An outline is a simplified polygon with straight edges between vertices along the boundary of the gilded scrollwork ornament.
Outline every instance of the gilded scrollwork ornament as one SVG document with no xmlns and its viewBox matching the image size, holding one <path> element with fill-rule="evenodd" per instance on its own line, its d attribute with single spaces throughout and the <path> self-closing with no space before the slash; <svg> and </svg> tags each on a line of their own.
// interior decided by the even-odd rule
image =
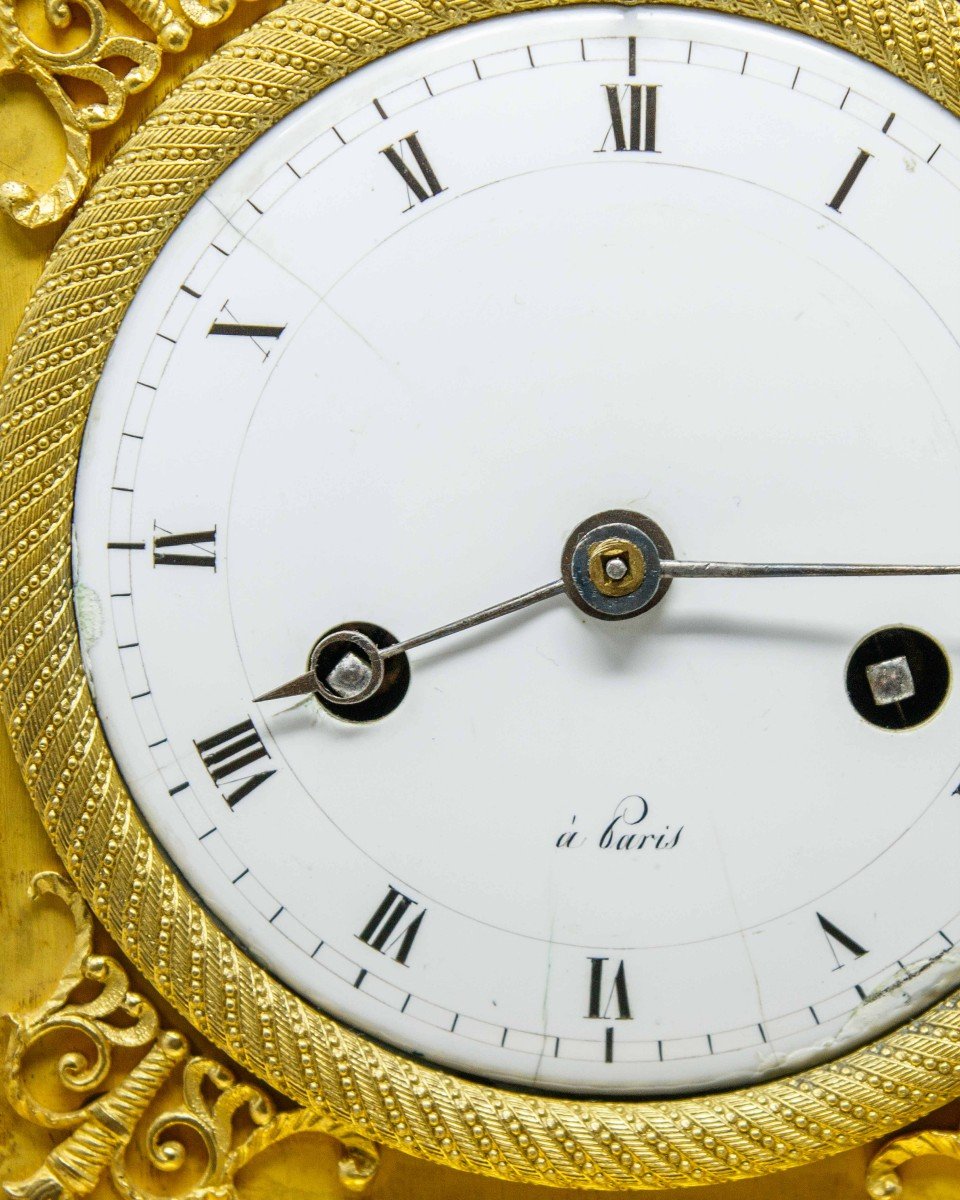
<svg viewBox="0 0 960 1200">
<path fill-rule="evenodd" d="M 931 1156 L 960 1161 L 960 1133 L 943 1130 L 924 1130 L 896 1138 L 886 1144 L 874 1157 L 869 1166 L 866 1179 L 867 1193 L 871 1200 L 892 1200 L 909 1195 L 900 1176 L 900 1169 L 910 1161 Z"/>
<path fill-rule="evenodd" d="M 23 181 L 7 179 L 0 182 L 0 207 L 25 227 L 42 227 L 64 217 L 78 203 L 89 179 L 91 166 L 91 133 L 118 121 L 129 97 L 147 88 L 160 73 L 164 53 L 180 53 L 188 46 L 193 29 L 217 25 L 233 13 L 237 0 L 181 0 L 176 10 L 163 0 L 122 0 L 126 9 L 153 37 L 125 33 L 108 0 L 44 0 L 43 11 L 51 33 L 85 29 L 78 43 L 56 50 L 37 43 L 20 22 L 15 0 L 0 0 L 0 77 L 11 74 L 29 78 L 49 104 L 65 135 L 65 163 L 60 177 L 48 188 L 38 190 Z M 71 91 L 71 81 L 78 81 L 88 89 L 84 99 L 76 99 Z M 116 63 L 124 64 L 121 72 L 114 69 Z"/>
<path fill-rule="evenodd" d="M 115 958 L 93 953 L 93 920 L 83 900 L 61 876 L 45 872 L 34 879 L 33 896 L 54 895 L 70 909 L 75 926 L 74 948 L 54 993 L 32 1011 L 8 1018 L 13 1028 L 3 1063 L 3 1082 L 9 1103 L 20 1116 L 39 1127 L 66 1134 L 29 1179 L 2 1182 L 4 1194 L 12 1200 L 77 1200 L 90 1194 L 105 1174 L 123 1200 L 160 1200 L 137 1179 L 144 1167 L 173 1174 L 187 1165 L 187 1138 L 203 1147 L 201 1176 L 173 1194 L 184 1200 L 233 1200 L 237 1195 L 235 1175 L 265 1149 L 297 1133 L 312 1132 L 335 1137 L 344 1145 L 339 1171 L 341 1185 L 348 1191 L 361 1192 L 375 1176 L 379 1159 L 375 1146 L 316 1110 L 278 1111 L 271 1097 L 261 1088 L 238 1080 L 228 1067 L 210 1058 L 191 1054 L 187 1039 L 175 1030 L 161 1028 L 159 1014 L 149 999 L 129 989 L 128 973 Z M 62 1106 L 39 1094 L 27 1060 L 47 1040 L 68 1044 L 55 1066 L 55 1084 L 62 1094 L 78 1098 L 78 1104 Z M 177 1082 L 177 1103 L 169 1102 L 169 1084 Z M 134 1052 L 134 1060 L 118 1064 L 118 1056 Z"/>
<path fill-rule="evenodd" d="M 0 698 L 14 750 L 51 842 L 102 924 L 158 992 L 226 1056 L 303 1107 L 277 1112 L 268 1093 L 238 1082 L 224 1066 L 193 1056 L 181 1034 L 149 1027 L 154 1007 L 131 994 L 117 963 L 92 956 L 84 905 L 62 881 L 38 884 L 72 906 L 81 932 L 69 975 L 45 1007 L 18 1019 L 4 1076 L 13 1100 L 31 1079 L 23 1064 L 44 1030 L 95 1035 L 88 1059 L 62 1060 L 61 1088 L 84 1103 L 36 1121 L 64 1138 L 31 1180 L 7 1184 L 7 1195 L 64 1197 L 90 1194 L 90 1178 L 107 1176 L 123 1195 L 150 1200 L 135 1169 L 143 1162 L 178 1179 L 185 1146 L 199 1139 L 208 1149 L 205 1177 L 180 1195 L 230 1198 L 236 1173 L 270 1145 L 307 1129 L 333 1135 L 350 1149 L 340 1169 L 344 1184 L 361 1189 L 377 1167 L 374 1148 L 349 1133 L 347 1124 L 399 1152 L 503 1181 L 583 1188 L 650 1188 L 721 1183 L 815 1161 L 894 1131 L 955 1098 L 960 1061 L 960 993 L 884 1038 L 845 1057 L 741 1091 L 628 1103 L 515 1092 L 437 1069 L 342 1026 L 284 987 L 230 939 L 171 868 L 135 807 L 101 729 L 81 660 L 70 573 L 70 514 L 79 448 L 94 389 L 126 309 L 172 231 L 222 170 L 262 133 L 332 82 L 405 45 L 489 17 L 560 4 L 557 0 L 289 0 L 220 50 L 149 115 L 109 167 L 54 252 L 16 340 L 2 390 L 6 458 L 0 483 L 0 659 Z M 893 72 L 960 114 L 960 7 L 935 0 L 850 5 L 834 0 L 702 0 L 692 6 L 730 12 L 817 37 Z M 116 107 L 88 105 L 82 122 L 48 66 L 36 66 L 36 79 L 73 122 L 75 174 L 60 197 L 4 191 L 7 209 L 26 223 L 41 224 L 68 210 L 84 184 L 90 129 Z M 0 71 L 35 70 L 32 51 L 13 61 L 10 0 L 0 0 Z M 185 27 L 227 14 L 213 5 L 181 6 Z M 101 1013 L 89 1007 L 110 985 L 119 1001 Z M 112 1061 L 100 1085 L 82 1087 L 98 1070 L 98 1052 Z"/>
</svg>

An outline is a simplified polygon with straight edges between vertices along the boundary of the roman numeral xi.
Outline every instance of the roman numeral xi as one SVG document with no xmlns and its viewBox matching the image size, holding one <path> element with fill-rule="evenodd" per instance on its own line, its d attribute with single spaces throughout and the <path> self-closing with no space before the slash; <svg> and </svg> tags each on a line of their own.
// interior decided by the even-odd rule
<svg viewBox="0 0 960 1200">
<path fill-rule="evenodd" d="M 194 743 L 202 762 L 217 788 L 223 790 L 224 798 L 231 809 L 277 772 L 273 769 L 245 773 L 247 768 L 271 758 L 250 718 Z"/>
<path fill-rule="evenodd" d="M 417 202 L 423 203 L 447 190 L 442 186 L 420 143 L 418 133 L 414 132 L 401 139 L 399 151 L 396 145 L 386 147 L 380 151 L 397 172 Z M 412 162 L 407 161 L 407 154 L 412 158 Z"/>
</svg>

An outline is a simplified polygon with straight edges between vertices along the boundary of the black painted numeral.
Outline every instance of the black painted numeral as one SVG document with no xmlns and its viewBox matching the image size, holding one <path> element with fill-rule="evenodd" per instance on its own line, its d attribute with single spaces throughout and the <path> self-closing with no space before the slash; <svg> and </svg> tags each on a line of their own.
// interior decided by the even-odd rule
<svg viewBox="0 0 960 1200">
<path fill-rule="evenodd" d="M 248 324 L 212 322 L 207 335 L 222 336 L 248 337 L 253 339 L 262 338 L 278 339 L 283 333 L 286 327 L 260 324 Z"/>
<path fill-rule="evenodd" d="M 399 151 L 396 145 L 385 147 L 381 152 L 398 173 L 417 202 L 423 203 L 447 190 L 441 184 L 420 143 L 418 133 L 414 132 L 401 139 Z M 413 163 L 409 164 L 404 157 L 404 145 L 412 157 Z M 407 210 L 413 207 L 412 201 Z"/>
<path fill-rule="evenodd" d="M 839 951 L 844 951 L 855 959 L 859 959 L 869 952 L 853 938 L 842 930 L 830 920 L 818 912 L 816 916 L 825 935 L 836 964 L 834 970 L 840 970 L 845 964 L 842 960 Z"/>
<path fill-rule="evenodd" d="M 224 797 L 230 808 L 234 807 L 277 772 L 272 769 L 245 775 L 241 774 L 245 769 L 270 757 L 252 721 L 248 718 L 236 725 L 194 743 L 201 759 L 215 785 L 221 789 L 234 784 L 239 785 L 229 792 L 224 792 Z"/>
<path fill-rule="evenodd" d="M 608 986 L 609 972 L 607 966 L 611 961 L 605 957 L 590 957 L 588 1009 L 587 1019 L 610 1020 L 612 1009 L 616 1009 L 616 1020 L 632 1020 L 627 986 L 625 962 L 620 959 Z M 615 1028 L 609 1024 L 604 1031 L 604 1061 L 611 1064 L 614 1060 Z"/>
<path fill-rule="evenodd" d="M 616 85 L 604 85 L 611 123 L 600 148 L 601 152 L 609 150 L 628 152 L 657 152 L 657 117 L 659 85 L 631 84 L 624 87 Z"/>
<path fill-rule="evenodd" d="M 389 955 L 402 965 L 406 965 L 407 959 L 426 913 L 425 909 L 414 915 L 409 910 L 419 907 L 416 902 L 391 885 L 386 895 L 358 937 L 362 941 L 382 954 Z"/>
<path fill-rule="evenodd" d="M 223 305 L 220 311 L 220 318 L 226 316 L 227 320 L 219 319 L 212 322 L 208 330 L 207 336 L 246 338 L 260 353 L 265 361 L 271 349 L 263 343 L 272 341 L 274 346 L 286 330 L 286 325 L 244 323 L 237 320 L 227 301 Z"/>
<path fill-rule="evenodd" d="M 827 205 L 838 214 L 843 204 L 867 163 L 872 156 L 869 152 L 860 149 L 859 153 L 833 198 Z"/>
<path fill-rule="evenodd" d="M 604 994 L 605 977 L 608 973 L 605 965 L 611 961 L 606 957 L 589 958 L 590 968 L 588 1012 L 586 1016 L 590 1019 L 608 1019 L 611 1009 L 615 1001 L 618 1020 L 632 1020 L 626 980 L 625 962 L 621 959 L 615 971 L 608 991 Z"/>
<path fill-rule="evenodd" d="M 155 530 L 153 541 L 153 566 L 183 566 L 216 568 L 216 529 L 176 534 L 163 530 L 159 535 L 155 532 L 161 527 L 155 525 Z"/>
</svg>

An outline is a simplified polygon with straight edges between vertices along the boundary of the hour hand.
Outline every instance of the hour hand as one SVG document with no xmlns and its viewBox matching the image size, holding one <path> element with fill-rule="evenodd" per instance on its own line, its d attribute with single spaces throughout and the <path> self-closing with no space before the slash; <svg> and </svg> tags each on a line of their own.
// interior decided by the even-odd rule
<svg viewBox="0 0 960 1200">
<path fill-rule="evenodd" d="M 339 630 L 321 639 L 311 652 L 309 670 L 289 681 L 256 697 L 255 702 L 314 694 L 318 694 L 331 704 L 358 704 L 374 695 L 383 682 L 385 671 L 383 660 L 387 655 L 369 636 L 357 630 Z"/>
<path fill-rule="evenodd" d="M 660 602 L 673 579 L 719 579 L 951 575 L 960 574 L 960 564 L 762 563 L 676 560 L 665 532 L 647 516 L 624 510 L 608 510 L 587 519 L 570 534 L 561 557 L 561 579 L 406 640 L 379 644 L 360 630 L 346 627 L 331 632 L 318 642 L 311 654 L 308 671 L 256 697 L 256 702 L 315 694 L 334 707 L 358 705 L 374 697 L 388 678 L 386 663 L 396 669 L 396 661 L 411 650 L 525 609 L 564 593 L 578 608 L 602 620 L 620 620 L 635 616 Z"/>
<path fill-rule="evenodd" d="M 254 698 L 256 702 L 299 696 L 314 693 L 317 689 L 317 678 L 316 673 L 312 668 L 311 670 L 285 683 Z"/>
</svg>

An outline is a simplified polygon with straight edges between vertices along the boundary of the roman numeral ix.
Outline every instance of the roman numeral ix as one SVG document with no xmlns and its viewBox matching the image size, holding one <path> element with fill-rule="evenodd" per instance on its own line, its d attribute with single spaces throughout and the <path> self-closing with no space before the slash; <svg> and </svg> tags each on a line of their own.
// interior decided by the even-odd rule
<svg viewBox="0 0 960 1200">
<path fill-rule="evenodd" d="M 272 769 L 245 775 L 237 774 L 270 756 L 250 718 L 195 743 L 200 758 L 216 786 L 221 789 L 234 783 L 238 785 L 231 792 L 224 792 L 224 798 L 231 809 L 277 772 Z"/>
<path fill-rule="evenodd" d="M 155 532 L 153 540 L 153 566 L 183 566 L 216 568 L 216 528 L 211 530 L 190 532 L 181 534 L 172 534 L 165 530 L 159 535 Z M 155 524 L 155 530 L 161 528 Z"/>
<path fill-rule="evenodd" d="M 358 937 L 373 949 L 383 954 L 392 956 L 400 965 L 406 965 L 407 959 L 426 914 L 425 908 L 413 916 L 409 910 L 419 907 L 416 902 L 391 885 L 386 895 Z"/>
<path fill-rule="evenodd" d="M 630 84 L 622 88 L 616 85 L 604 85 L 611 123 L 600 149 L 601 153 L 608 150 L 628 152 L 656 152 L 658 91 L 659 85 Z"/>
<path fill-rule="evenodd" d="M 420 143 L 418 133 L 414 132 L 401 139 L 399 151 L 396 145 L 385 147 L 381 152 L 398 173 L 418 203 L 423 203 L 446 190 L 441 184 Z M 408 164 L 404 157 L 404 145 L 412 158 L 414 164 Z M 406 211 L 413 207 L 412 201 Z"/>
</svg>

